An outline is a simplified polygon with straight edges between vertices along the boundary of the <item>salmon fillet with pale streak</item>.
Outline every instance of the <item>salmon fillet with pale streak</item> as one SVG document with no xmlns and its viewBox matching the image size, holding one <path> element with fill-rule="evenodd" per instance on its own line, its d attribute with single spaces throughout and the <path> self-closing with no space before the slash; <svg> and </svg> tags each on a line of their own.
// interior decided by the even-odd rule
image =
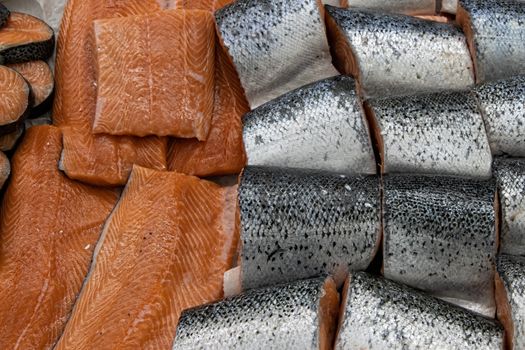
<svg viewBox="0 0 525 350">
<path fill-rule="evenodd" d="M 222 188 L 215 184 L 197 178 L 176 173 L 156 171 L 135 166 L 118 205 L 107 222 L 95 251 L 95 257 L 87 280 L 56 350 L 71 349 L 169 349 L 173 341 L 179 317 L 182 310 L 219 299 L 223 294 L 223 274 L 231 265 L 236 247 L 236 188 Z"/>
<path fill-rule="evenodd" d="M 56 78 L 56 93 L 53 110 L 54 123 L 62 129 L 64 136 L 64 150 L 61 161 L 61 166 L 68 176 L 74 179 L 101 185 L 124 185 L 134 164 L 161 170 L 166 169 L 166 140 L 158 137 L 137 138 L 133 137 L 117 137 L 106 135 L 92 135 L 92 128 L 96 104 L 95 40 L 92 20 L 150 13 L 161 9 L 156 0 L 70 0 L 66 6 L 61 25 L 61 30 L 58 42 L 55 74 Z"/>
<path fill-rule="evenodd" d="M 51 126 L 38 126 L 28 130 L 23 142 L 13 157 L 12 177 L 2 204 L 0 224 L 0 335 L 0 349 L 50 349 L 61 333 L 87 273 L 94 248 L 104 223 L 118 197 L 117 191 L 92 187 L 70 180 L 56 168 L 62 147 L 62 137 L 59 129 Z"/>
</svg>

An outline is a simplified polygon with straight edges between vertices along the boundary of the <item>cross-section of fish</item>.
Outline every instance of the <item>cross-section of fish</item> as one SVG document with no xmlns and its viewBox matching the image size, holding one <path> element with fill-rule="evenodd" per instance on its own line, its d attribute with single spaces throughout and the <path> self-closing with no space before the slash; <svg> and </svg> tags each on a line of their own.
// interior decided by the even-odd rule
<svg viewBox="0 0 525 350">
<path fill-rule="evenodd" d="M 11 172 L 10 162 L 6 155 L 2 152 L 0 152 L 0 189 L 3 187 L 9 176 Z"/>
<path fill-rule="evenodd" d="M 52 72 L 49 66 L 46 62 L 39 60 L 41 61 L 33 61 L 22 63 L 6 65 L 10 68 L 13 69 L 22 75 L 29 85 L 31 89 L 31 104 L 32 108 L 36 108 L 50 98 L 54 88 L 54 80 Z"/>
<path fill-rule="evenodd" d="M 223 274 L 231 266 L 236 247 L 236 188 L 222 188 L 210 182 L 181 174 L 134 167 L 127 185 L 120 200 L 105 226 L 95 251 L 94 258 L 89 274 L 67 325 L 55 349 L 168 349 L 173 341 L 180 314 L 184 309 L 221 299 L 223 290 Z"/>
<path fill-rule="evenodd" d="M 473 313 L 400 284 L 361 272 L 351 276 L 343 292 L 343 306 L 341 327 L 336 340 L 335 350 L 367 349 L 381 349 L 404 350 L 429 349 L 433 350 L 446 349 L 453 350 L 474 349 L 499 350 L 503 349 L 503 328 L 495 321 Z"/>
<path fill-rule="evenodd" d="M 0 226 L 0 335 L 0 349 L 51 349 L 62 332 L 87 273 L 94 248 L 106 219 L 119 196 L 116 191 L 88 186 L 69 179 L 58 170 L 57 166 L 62 146 L 62 136 L 59 129 L 51 126 L 40 126 L 29 129 L 13 158 L 11 179 L 2 203 Z"/>
<path fill-rule="evenodd" d="M 244 294 L 229 298 L 216 303 L 185 311 L 182 316 L 179 324 L 173 350 L 213 349 L 301 349 L 324 350 L 331 349 L 336 326 L 339 298 L 335 284 L 331 278 L 317 278 L 248 291 Z"/>
<path fill-rule="evenodd" d="M 292 2 L 280 0 L 245 0 L 238 1 L 215 12 L 217 27 L 223 43 L 227 49 L 239 74 L 240 79 L 251 107 L 254 108 L 300 86 L 338 74 L 331 61 L 322 12 L 319 0 L 297 0 Z"/>
<path fill-rule="evenodd" d="M 301 87 L 261 106 L 245 115 L 243 137 L 249 165 L 265 165 L 286 167 L 319 169 L 347 173 L 376 173 L 376 163 L 365 114 L 361 102 L 356 93 L 354 80 L 350 77 L 340 76 L 330 78 Z"/>
<path fill-rule="evenodd" d="M 348 7 L 356 7 L 369 9 L 373 10 L 384 11 L 413 15 L 432 15 L 436 13 L 436 0 L 399 0 L 395 1 L 389 0 L 348 0 Z"/>
<path fill-rule="evenodd" d="M 457 13 L 458 0 L 441 0 L 441 6 L 440 11 L 444 13 L 455 14 Z"/>
<path fill-rule="evenodd" d="M 10 11 L 7 9 L 5 5 L 1 4 L 0 5 L 0 27 L 2 27 L 6 24 L 8 19 L 10 15 Z"/>
<path fill-rule="evenodd" d="M 0 151 L 4 152 L 12 150 L 15 146 L 22 135 L 24 131 L 24 125 L 20 125 L 17 130 L 11 133 L 0 136 Z"/>
<path fill-rule="evenodd" d="M 10 68 L 4 66 L 0 66 L 0 136 L 16 132 L 23 121 L 28 115 L 29 111 L 30 90 L 29 86 L 21 74 Z"/>
<path fill-rule="evenodd" d="M 492 156 L 483 121 L 474 95 L 469 92 L 441 92 L 437 93 L 382 99 L 374 99 L 367 101 L 366 106 L 371 117 L 377 136 L 382 162 L 382 170 L 386 173 L 423 173 L 487 178 L 491 176 Z"/>
<path fill-rule="evenodd" d="M 482 181 L 451 177 L 391 175 L 384 178 L 384 236 L 383 249 L 385 277 L 431 293 L 435 296 L 488 316 L 494 317 L 494 264 L 497 251 L 497 237 L 495 217 L 496 183 L 492 180 Z"/>
<path fill-rule="evenodd" d="M 467 36 L 475 68 L 477 82 L 491 81 L 506 78 L 525 73 L 525 16 L 525 4 L 516 0 L 460 0 L 457 12 L 457 21 L 462 27 Z"/>
<path fill-rule="evenodd" d="M 473 68 L 465 37 L 461 31 L 452 24 L 436 22 L 398 14 L 389 14 L 354 8 L 345 9 L 327 6 L 327 27 L 336 65 L 341 73 L 357 77 L 364 98 L 407 95 L 420 92 L 431 92 L 469 87 L 474 83 Z"/>
</svg>

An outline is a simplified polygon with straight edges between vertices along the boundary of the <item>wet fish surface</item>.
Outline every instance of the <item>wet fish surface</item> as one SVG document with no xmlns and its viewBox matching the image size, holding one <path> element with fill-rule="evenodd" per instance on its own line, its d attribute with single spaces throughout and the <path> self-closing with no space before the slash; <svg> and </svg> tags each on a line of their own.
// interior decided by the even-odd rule
<svg viewBox="0 0 525 350">
<path fill-rule="evenodd" d="M 242 287 L 246 289 L 317 276 L 324 273 L 332 273 L 338 277 L 347 271 L 363 270 L 367 268 L 379 248 L 381 224 L 380 219 L 380 184 L 379 177 L 374 175 L 350 177 L 314 171 L 248 166 L 242 174 L 239 189 L 239 198 L 241 225 L 241 251 L 240 256 Z"/>
<path fill-rule="evenodd" d="M 382 161 L 382 170 L 386 173 L 421 173 L 486 178 L 491 177 L 492 156 L 482 117 L 479 111 L 475 97 L 470 92 L 441 92 L 435 93 L 393 98 L 367 100 L 366 106 L 376 125 L 376 132 L 378 136 Z"/>
<path fill-rule="evenodd" d="M 467 88 L 474 84 L 473 68 L 466 40 L 462 32 L 452 24 L 435 22 L 399 14 L 391 14 L 356 8 L 343 9 L 326 5 L 328 35 L 331 43 L 336 65 L 340 72 L 357 78 L 364 98 L 396 96 L 408 95 L 421 92 L 431 92 Z"/>
<path fill-rule="evenodd" d="M 493 180 L 479 181 L 463 178 L 428 176 L 389 175 L 384 178 L 384 217 L 383 268 L 385 277 L 425 291 L 450 302 L 490 317 L 494 316 L 495 307 L 493 294 L 495 261 L 497 252 L 495 212 L 496 185 Z"/>
<path fill-rule="evenodd" d="M 495 349 L 503 349 L 503 329 L 498 323 L 400 284 L 361 272 L 352 275 L 349 279 L 349 286 L 345 286 L 343 301 L 344 308 L 341 328 L 336 340 L 335 350 L 366 349 L 437 349 Z"/>
<path fill-rule="evenodd" d="M 436 0 L 399 0 L 395 1 L 387 0 L 348 0 L 348 6 L 353 7 L 364 8 L 373 10 L 399 13 L 411 15 L 432 15 L 436 13 Z"/>
<path fill-rule="evenodd" d="M 178 328 L 173 350 L 194 349 L 330 349 L 339 302 L 335 283 L 329 278 L 317 278 L 248 291 L 243 294 L 226 299 L 220 302 L 185 311 L 182 316 Z"/>
<path fill-rule="evenodd" d="M 319 0 L 298 0 L 293 2 L 280 0 L 241 0 L 218 10 L 215 14 L 218 31 L 223 43 L 232 59 L 249 102 L 252 109 L 298 87 L 338 74 L 337 70 L 333 67 Z"/>
<path fill-rule="evenodd" d="M 316 169 L 347 173 L 359 173 L 376 174 L 376 163 L 366 119 L 361 102 L 356 93 L 354 80 L 350 77 L 339 76 L 319 81 L 299 88 L 261 106 L 244 116 L 244 126 L 243 137 L 249 165 L 261 165 Z"/>
<path fill-rule="evenodd" d="M 508 79 L 485 83 L 476 87 L 475 91 L 485 124 L 488 138 L 493 155 L 506 155 L 516 157 L 525 157 L 525 140 L 523 136 L 525 133 L 525 74 Z"/>
</svg>

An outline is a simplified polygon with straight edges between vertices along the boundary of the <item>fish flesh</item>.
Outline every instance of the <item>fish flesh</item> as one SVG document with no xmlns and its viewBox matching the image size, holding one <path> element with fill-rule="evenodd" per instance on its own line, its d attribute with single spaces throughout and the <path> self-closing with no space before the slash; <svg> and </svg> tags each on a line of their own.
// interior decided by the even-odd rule
<svg viewBox="0 0 525 350">
<path fill-rule="evenodd" d="M 31 104 L 32 108 L 37 107 L 46 101 L 52 94 L 54 87 L 54 81 L 53 74 L 49 66 L 46 62 L 39 60 L 41 61 L 33 61 L 22 63 L 6 65 L 10 68 L 18 72 L 26 80 L 30 87 L 31 91 Z"/>
<path fill-rule="evenodd" d="M 7 22 L 10 15 L 10 11 L 6 8 L 6 6 L 0 3 L 0 27 L 3 27 Z"/>
<path fill-rule="evenodd" d="M 105 220 L 114 206 L 119 194 L 116 190 L 92 187 L 70 180 L 56 168 L 62 147 L 62 135 L 58 128 L 50 126 L 40 126 L 29 129 L 13 158 L 11 179 L 2 202 L 0 225 L 0 335 L 0 349 L 51 349 L 62 332 L 87 272 L 94 248 Z"/>
<path fill-rule="evenodd" d="M 95 34 L 93 30 L 93 21 L 99 19 L 146 14 L 160 10 L 159 4 L 154 0 L 131 0 L 125 1 L 103 0 L 70 0 L 66 5 L 57 46 L 57 55 L 55 73 L 56 88 L 53 109 L 53 122 L 62 129 L 64 140 L 64 149 L 61 159 L 60 166 L 70 178 L 98 185 L 125 185 L 134 164 L 160 170 L 166 170 L 167 139 L 158 137 L 149 137 L 145 138 L 103 135 L 92 135 L 92 126 L 96 111 L 96 100 L 97 92 L 96 73 Z"/>
<path fill-rule="evenodd" d="M 24 127 L 22 124 L 17 130 L 11 133 L 4 135 L 0 136 L 0 151 L 5 152 L 12 150 L 15 146 L 22 135 L 24 131 Z"/>
<path fill-rule="evenodd" d="M 182 9 L 191 10 L 189 9 L 205 10 L 213 12 L 235 1 L 236 0 L 156 0 L 161 4 L 161 8 L 166 9 Z"/>
<path fill-rule="evenodd" d="M 517 157 L 525 157 L 525 141 L 522 136 L 525 134 L 525 75 L 495 82 L 490 82 L 477 86 L 475 90 L 481 112 L 485 123 L 487 135 L 493 155 L 505 155 Z"/>
<path fill-rule="evenodd" d="M 391 14 L 356 8 L 344 9 L 326 5 L 328 34 L 336 66 L 342 74 L 351 75 L 357 78 L 363 98 L 378 98 L 407 95 L 418 93 L 462 89 L 472 86 L 474 82 L 473 68 L 466 40 L 462 32 L 452 24 L 435 22 L 399 14 Z"/>
<path fill-rule="evenodd" d="M 514 255 L 525 255 L 525 159 L 512 159 L 496 158 L 494 162 L 494 177 L 496 178 L 498 186 L 501 210 L 500 251 L 502 253 Z"/>
<path fill-rule="evenodd" d="M 9 63 L 18 63 L 35 60 L 46 60 L 52 55 L 55 42 L 53 29 L 41 20 L 30 15 L 16 12 L 12 12 L 8 18 L 6 24 L 0 30 L 0 61 L 2 64 Z"/>
<path fill-rule="evenodd" d="M 3 187 L 7 180 L 11 172 L 10 162 L 6 155 L 2 152 L 0 152 L 0 189 Z"/>
<path fill-rule="evenodd" d="M 521 257 L 502 254 L 498 257 L 497 264 L 496 289 L 496 300 L 498 304 L 498 318 L 505 328 L 506 334 L 507 349 L 525 349 L 525 257 Z"/>
<path fill-rule="evenodd" d="M 98 92 L 96 112 L 92 132 L 115 135 L 132 135 L 141 137 L 151 135 L 190 138 L 195 137 L 201 141 L 207 138 L 211 124 L 214 103 L 215 41 L 214 17 L 209 11 L 177 9 L 162 11 L 146 15 L 94 21 L 97 53 Z"/>
<path fill-rule="evenodd" d="M 458 0 L 441 0 L 441 7 L 440 11 L 444 13 L 455 14 L 456 14 L 458 5 Z"/>
<path fill-rule="evenodd" d="M 342 320 L 339 333 L 336 339 L 335 350 L 366 349 L 387 349 L 398 350 L 427 349 L 431 350 L 446 349 L 494 349 L 503 349 L 504 330 L 497 322 L 435 298 L 419 291 L 386 279 L 360 272 L 352 275 L 346 283 L 343 293 Z"/>
<path fill-rule="evenodd" d="M 27 116 L 29 111 L 29 104 L 30 90 L 29 86 L 22 76 L 19 73 L 12 69 L 4 66 L 0 66 L 0 92 L 1 96 L 0 103 L 0 136 L 16 132 L 19 126 Z"/>
<path fill-rule="evenodd" d="M 331 348 L 336 326 L 339 298 L 335 283 L 331 278 L 321 277 L 259 289 L 250 290 L 241 295 L 235 296 L 216 303 L 199 307 L 185 311 L 182 315 L 172 350 L 217 349 L 319 349 L 326 350 Z"/>
<path fill-rule="evenodd" d="M 196 139 L 171 139 L 168 154 L 168 166 L 169 170 L 202 177 L 220 175 L 239 174 L 246 163 L 246 157 L 243 144 L 241 119 L 244 114 L 251 111 L 234 66 L 224 50 L 218 44 L 216 47 L 215 98 L 212 124 L 206 141 L 200 141 Z"/>
<path fill-rule="evenodd" d="M 69 321 L 55 349 L 168 349 L 172 344 L 180 314 L 184 309 L 221 299 L 223 290 L 223 274 L 231 265 L 237 244 L 236 223 L 236 187 L 222 188 L 213 183 L 182 174 L 152 170 L 135 166 L 121 198 L 105 225 L 95 251 L 92 266 Z"/>
<path fill-rule="evenodd" d="M 478 83 L 508 78 L 516 75 L 525 74 L 525 67 L 523 63 L 525 59 L 525 5 L 519 1 L 513 0 L 460 0 L 457 11 L 456 20 L 461 26 L 467 37 L 474 64 L 476 79 Z"/>
<path fill-rule="evenodd" d="M 324 273 L 333 274 L 338 284 L 343 282 L 347 271 L 366 270 L 378 251 L 381 238 L 381 217 L 380 178 L 375 175 L 349 177 L 325 172 L 249 166 L 244 170 L 240 181 L 239 192 L 241 247 L 240 257 L 242 288 L 247 289 L 318 276 Z"/>
<path fill-rule="evenodd" d="M 493 318 L 495 312 L 494 295 L 494 265 L 498 247 L 497 242 L 496 217 L 495 213 L 496 185 L 493 180 L 476 180 L 464 178 L 425 176 L 389 175 L 384 178 L 384 212 L 383 263 L 384 277 L 430 293 L 437 297 Z"/>
<path fill-rule="evenodd" d="M 319 0 L 298 0 L 293 2 L 281 0 L 244 0 L 235 2 L 219 10 L 215 14 L 218 32 L 235 66 L 249 102 L 252 109 L 298 87 L 329 77 L 338 75 L 337 70 L 333 67 L 325 30 L 323 15 Z"/>
<path fill-rule="evenodd" d="M 469 92 L 442 92 L 402 97 L 368 100 L 365 107 L 373 121 L 382 161 L 382 169 L 384 173 L 423 173 L 487 178 L 491 177 L 492 156 L 483 121 L 474 96 Z"/>
<path fill-rule="evenodd" d="M 431 15 L 436 13 L 436 0 L 399 0 L 395 1 L 389 0 L 348 0 L 348 6 L 353 7 L 364 8 L 372 10 L 391 12 L 413 15 Z"/>
<path fill-rule="evenodd" d="M 338 76 L 316 82 L 299 88 L 265 104 L 246 114 L 243 119 L 244 125 L 243 137 L 249 165 L 260 165 L 318 169 L 346 173 L 357 173 L 376 174 L 376 162 L 367 123 L 362 104 L 356 93 L 355 81 L 350 77 Z"/>
</svg>

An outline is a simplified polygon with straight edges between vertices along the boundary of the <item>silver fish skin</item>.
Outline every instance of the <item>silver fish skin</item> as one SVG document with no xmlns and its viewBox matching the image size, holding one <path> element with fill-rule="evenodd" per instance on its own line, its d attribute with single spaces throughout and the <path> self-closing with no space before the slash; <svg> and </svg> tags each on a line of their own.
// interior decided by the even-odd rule
<svg viewBox="0 0 525 350">
<path fill-rule="evenodd" d="M 500 232 L 500 252 L 513 255 L 525 255 L 525 159 L 509 158 L 497 158 L 494 162 L 494 177 L 496 178 L 499 192 L 502 220 Z"/>
<path fill-rule="evenodd" d="M 473 94 L 469 92 L 441 92 L 436 93 L 384 99 L 374 99 L 367 101 L 367 107 L 373 116 L 381 137 L 382 168 L 384 173 L 407 173 L 461 176 L 476 178 L 491 178 L 492 156 L 482 117 L 478 109 L 477 102 Z"/>
<path fill-rule="evenodd" d="M 509 79 L 485 83 L 476 87 L 475 91 L 485 124 L 488 138 L 493 155 L 506 155 L 516 157 L 525 157 L 525 121 L 525 75 L 513 77 Z"/>
<path fill-rule="evenodd" d="M 391 12 L 412 15 L 432 15 L 436 13 L 436 6 L 437 8 L 436 0 L 395 0 L 397 1 L 389 0 L 348 0 L 348 6 L 351 7 L 364 8 L 373 10 Z"/>
<path fill-rule="evenodd" d="M 338 76 L 316 82 L 288 93 L 255 109 L 244 116 L 243 138 L 249 165 L 260 165 L 316 169 L 347 173 L 357 173 L 376 174 L 376 162 L 366 119 L 361 102 L 356 94 L 354 78 L 343 76 Z"/>
<path fill-rule="evenodd" d="M 416 93 L 463 89 L 470 87 L 474 84 L 473 67 L 466 39 L 462 32 L 452 24 L 435 22 L 400 14 L 391 14 L 356 8 L 343 9 L 329 6 L 325 6 L 329 16 L 327 20 L 329 36 L 335 53 L 336 65 L 342 73 L 356 77 L 359 83 L 363 98 L 378 98 L 409 95 Z"/>
<path fill-rule="evenodd" d="M 456 349 L 460 350 L 471 349 L 481 350 L 490 349 L 499 350 L 503 349 L 503 328 L 496 322 L 425 294 L 419 291 L 385 279 L 360 272 L 351 276 L 345 304 L 342 326 L 336 341 L 335 349 L 340 350 L 368 349 L 373 350 L 381 349 L 390 350 L 429 350 Z"/>
<path fill-rule="evenodd" d="M 252 290 L 216 303 L 188 310 L 183 313 L 180 319 L 174 344 L 173 350 L 216 349 L 262 349 L 319 349 L 320 338 L 319 329 L 320 319 L 319 315 L 321 298 L 326 294 L 326 282 L 323 277 L 287 284 Z M 336 293 L 335 284 L 328 282 L 332 293 Z M 335 305 L 338 306 L 338 298 Z"/>
<path fill-rule="evenodd" d="M 337 75 L 337 71 L 333 66 L 320 7 L 321 3 L 317 0 L 239 0 L 219 10 L 215 14 L 218 31 L 239 75 L 240 80 L 252 109 L 287 92 L 312 82 Z"/>
<path fill-rule="evenodd" d="M 517 75 L 525 74 L 525 4 L 516 0 L 460 0 L 458 7 L 456 19 L 468 36 L 476 73 L 476 79 L 478 83 L 508 78 Z"/>
<path fill-rule="evenodd" d="M 505 306 L 498 307 L 498 317 L 505 327 L 510 345 L 509 349 L 525 349 L 525 257 L 512 256 L 503 254 L 498 257 L 497 267 L 498 275 L 496 292 L 497 296 L 501 293 L 499 302 L 505 303 Z"/>
<path fill-rule="evenodd" d="M 494 275 L 497 250 L 497 236 L 495 218 L 496 185 L 494 180 L 479 181 L 463 178 L 424 176 L 391 175 L 384 178 L 384 214 L 383 259 L 384 277 L 426 291 L 437 297 L 492 318 L 495 312 L 494 293 Z"/>
<path fill-rule="evenodd" d="M 248 289 L 312 277 L 325 273 L 333 274 L 338 282 L 343 283 L 347 270 L 354 271 L 366 269 L 374 257 L 379 247 L 381 235 L 380 196 L 380 176 L 373 175 L 349 177 L 335 174 L 311 171 L 248 166 L 241 177 L 238 197 L 239 201 L 241 223 L 240 228 L 242 249 L 240 255 L 242 289 Z"/>
</svg>

